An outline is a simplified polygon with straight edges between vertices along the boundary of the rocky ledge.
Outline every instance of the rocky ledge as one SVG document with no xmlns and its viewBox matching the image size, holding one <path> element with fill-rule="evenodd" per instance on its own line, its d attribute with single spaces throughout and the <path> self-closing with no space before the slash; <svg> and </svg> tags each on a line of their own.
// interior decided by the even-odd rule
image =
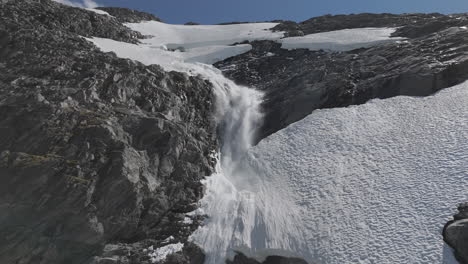
<svg viewBox="0 0 468 264">
<path fill-rule="evenodd" d="M 458 261 L 462 264 L 468 264 L 468 201 L 467 203 L 463 203 L 458 206 L 458 213 L 454 215 L 454 220 L 448 222 L 445 226 L 443 232 L 444 239 L 446 243 L 452 247 L 455 251 L 455 255 Z"/>
<path fill-rule="evenodd" d="M 216 127 L 211 117 L 214 110 L 212 85 L 207 81 L 178 72 L 166 72 L 156 65 L 148 66 L 132 61 L 118 58 L 112 53 L 103 53 L 81 36 L 97 36 L 135 43 L 141 35 L 125 27 L 116 18 L 77 8 L 68 7 L 48 0 L 2 0 L 0 4 L 0 211 L 0 263 L 152 263 L 153 249 L 177 242 L 185 246 L 182 251 L 167 258 L 167 263 L 203 263 L 204 256 L 196 246 L 187 242 L 187 238 L 198 226 L 200 218 L 185 215 L 194 209 L 203 192 L 200 180 L 211 174 L 215 162 L 209 155 L 217 149 Z"/>
</svg>

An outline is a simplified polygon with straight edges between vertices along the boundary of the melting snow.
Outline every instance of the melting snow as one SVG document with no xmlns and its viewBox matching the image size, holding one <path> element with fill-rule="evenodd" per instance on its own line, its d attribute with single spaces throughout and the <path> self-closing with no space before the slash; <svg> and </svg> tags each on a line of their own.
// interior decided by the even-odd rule
<svg viewBox="0 0 468 264">
<path fill-rule="evenodd" d="M 311 50 L 318 50 L 347 51 L 359 48 L 368 48 L 382 43 L 401 40 L 405 38 L 390 38 L 391 34 L 395 32 L 396 28 L 357 28 L 355 29 L 347 29 L 335 31 L 319 33 L 298 37 L 292 37 L 281 39 L 282 48 L 291 50 L 292 49 L 298 49 L 303 48 Z"/>
</svg>

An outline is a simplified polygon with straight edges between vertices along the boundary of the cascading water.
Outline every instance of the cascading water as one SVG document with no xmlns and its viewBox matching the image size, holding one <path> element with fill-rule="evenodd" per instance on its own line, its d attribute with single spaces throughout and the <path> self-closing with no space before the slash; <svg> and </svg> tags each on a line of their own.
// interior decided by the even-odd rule
<svg viewBox="0 0 468 264">
<path fill-rule="evenodd" d="M 237 251 L 259 259 L 272 254 L 277 255 L 293 256 L 301 241 L 301 235 L 294 223 L 294 216 L 290 215 L 288 209 L 294 206 L 286 201 L 276 191 L 269 189 L 270 184 L 265 184 L 265 178 L 258 173 L 256 168 L 260 165 L 247 153 L 253 142 L 256 132 L 262 121 L 260 106 L 263 96 L 262 92 L 246 87 L 240 86 L 225 78 L 219 70 L 206 65 L 197 65 L 203 69 L 203 76 L 208 77 L 214 86 L 217 102 L 217 111 L 216 118 L 220 127 L 222 145 L 219 155 L 219 160 L 215 174 L 207 178 L 204 183 L 207 189 L 205 196 L 202 200 L 199 212 L 208 216 L 207 222 L 192 235 L 191 239 L 205 250 L 207 258 L 206 263 L 211 264 L 225 263 L 226 258 L 232 258 Z"/>
<path fill-rule="evenodd" d="M 190 238 L 205 251 L 207 264 L 216 264 L 225 263 L 226 258 L 232 257 L 237 251 L 260 260 L 264 257 L 270 255 L 295 256 L 304 246 L 303 234 L 300 230 L 300 222 L 297 217 L 298 208 L 291 199 L 287 185 L 282 179 L 270 178 L 264 167 L 249 151 L 254 139 L 256 130 L 261 125 L 262 117 L 260 106 L 262 99 L 262 93 L 253 89 L 237 85 L 232 81 L 224 77 L 221 71 L 207 64 L 184 61 L 181 53 L 171 51 L 160 47 L 161 34 L 168 30 L 168 36 L 178 36 L 184 39 L 185 34 L 198 38 L 193 31 L 179 32 L 162 24 L 137 24 L 137 29 L 141 26 L 150 29 L 154 26 L 154 32 L 150 30 L 142 33 L 160 36 L 148 40 L 148 45 L 137 45 L 117 42 L 105 39 L 89 39 L 105 51 L 112 51 L 122 57 L 138 60 L 146 64 L 158 64 L 168 71 L 172 70 L 200 76 L 213 84 L 216 101 L 216 119 L 219 125 L 222 144 L 215 174 L 205 179 L 206 192 L 204 197 L 200 202 L 200 209 L 194 212 L 209 216 L 206 221 Z M 214 35 L 221 33 L 221 36 L 212 36 L 229 42 L 243 34 L 250 36 L 249 32 L 240 33 L 235 30 L 232 36 L 225 36 L 225 31 L 211 30 Z M 261 27 L 256 34 L 276 35 L 264 30 L 265 25 L 253 24 L 248 27 Z M 208 48 L 217 50 L 220 46 Z M 271 28 L 277 24 L 267 24 Z"/>
</svg>

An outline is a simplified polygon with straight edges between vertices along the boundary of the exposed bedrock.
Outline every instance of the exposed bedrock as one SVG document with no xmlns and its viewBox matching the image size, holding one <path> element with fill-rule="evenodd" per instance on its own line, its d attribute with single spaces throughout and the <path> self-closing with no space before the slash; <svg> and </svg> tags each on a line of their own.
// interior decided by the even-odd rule
<svg viewBox="0 0 468 264">
<path fill-rule="evenodd" d="M 101 52 L 93 45 L 78 35 L 107 37 L 132 42 L 138 34 L 121 25 L 115 18 L 61 5 L 50 1 L 0 1 L 0 235 L 0 263 L 151 263 L 147 250 L 151 245 L 155 248 L 169 243 L 185 243 L 183 251 L 171 257 L 174 263 L 203 263 L 203 255 L 197 247 L 186 242 L 188 237 L 198 226 L 201 219 L 195 217 L 187 222 L 185 213 L 193 211 L 203 194 L 201 178 L 212 173 L 215 162 L 209 155 L 217 149 L 215 125 L 211 117 L 214 110 L 212 85 L 207 81 L 178 72 L 166 72 L 156 65 L 148 66 Z M 191 262 L 191 258 L 198 255 L 198 262 Z"/>
<path fill-rule="evenodd" d="M 340 107 L 364 103 L 373 98 L 387 98 L 399 95 L 420 96 L 430 95 L 444 88 L 458 84 L 468 79 L 468 32 L 465 28 L 454 27 L 419 38 L 379 45 L 368 49 L 359 49 L 347 52 L 311 51 L 306 49 L 286 50 L 281 48 L 281 44 L 271 41 L 252 41 L 253 49 L 246 53 L 215 64 L 226 75 L 240 84 L 252 86 L 266 93 L 263 107 L 265 114 L 264 124 L 259 133 L 259 140 L 303 118 L 316 109 Z"/>
<path fill-rule="evenodd" d="M 394 36 L 413 38 L 422 36 L 456 26 L 464 26 L 468 25 L 468 18 L 467 14 L 463 14 L 443 15 L 438 13 L 426 14 L 391 14 L 385 13 L 381 14 L 363 13 L 362 14 L 340 15 L 328 15 L 312 18 L 299 23 L 291 21 L 277 21 L 281 23 L 272 30 L 279 31 L 286 31 L 286 36 L 290 37 L 337 30 L 353 28 L 378 27 L 398 27 L 398 29 L 394 34 Z"/>
<path fill-rule="evenodd" d="M 454 215 L 454 220 L 448 222 L 444 228 L 443 233 L 444 238 L 445 242 L 453 248 L 455 252 L 455 256 L 461 264 L 468 264 L 468 201 L 467 203 L 463 203 L 458 206 L 458 213 Z"/>
<path fill-rule="evenodd" d="M 279 256 L 269 256 L 262 262 L 260 262 L 254 259 L 246 257 L 246 256 L 240 253 L 236 255 L 232 261 L 230 260 L 226 261 L 226 264 L 311 264 L 313 263 L 308 263 L 305 261 L 301 259 L 297 258 L 291 258 Z"/>
</svg>

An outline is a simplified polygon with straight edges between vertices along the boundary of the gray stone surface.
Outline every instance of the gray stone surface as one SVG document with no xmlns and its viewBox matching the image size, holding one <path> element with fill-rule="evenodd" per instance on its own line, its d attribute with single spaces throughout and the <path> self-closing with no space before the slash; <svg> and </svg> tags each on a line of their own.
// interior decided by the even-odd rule
<svg viewBox="0 0 468 264">
<path fill-rule="evenodd" d="M 145 66 L 136 62 L 118 58 L 112 53 L 104 53 L 78 35 L 94 35 L 132 42 L 137 35 L 113 19 L 80 9 L 63 6 L 51 1 L 1 1 L 0 12 L 0 212 L 0 263 L 135 263 L 149 263 L 149 258 L 143 250 L 149 246 L 160 247 L 168 236 L 174 236 L 173 243 L 179 242 L 187 244 L 183 252 L 168 258 L 169 263 L 201 263 L 203 254 L 186 240 L 202 220 L 196 217 L 191 225 L 183 223 L 186 213 L 196 209 L 195 205 L 202 196 L 201 178 L 211 174 L 215 161 L 208 155 L 217 149 L 216 128 L 211 116 L 214 109 L 212 87 L 209 82 L 177 72 L 165 72 L 158 66 Z M 202 256 L 195 262 L 186 253 Z"/>
<path fill-rule="evenodd" d="M 450 245 L 455 251 L 455 255 L 458 261 L 462 264 L 468 264 L 468 201 L 467 203 L 463 203 L 458 206 L 458 213 L 454 216 L 454 220 L 448 222 L 444 228 L 443 233 L 444 239 L 448 245 Z"/>
</svg>

